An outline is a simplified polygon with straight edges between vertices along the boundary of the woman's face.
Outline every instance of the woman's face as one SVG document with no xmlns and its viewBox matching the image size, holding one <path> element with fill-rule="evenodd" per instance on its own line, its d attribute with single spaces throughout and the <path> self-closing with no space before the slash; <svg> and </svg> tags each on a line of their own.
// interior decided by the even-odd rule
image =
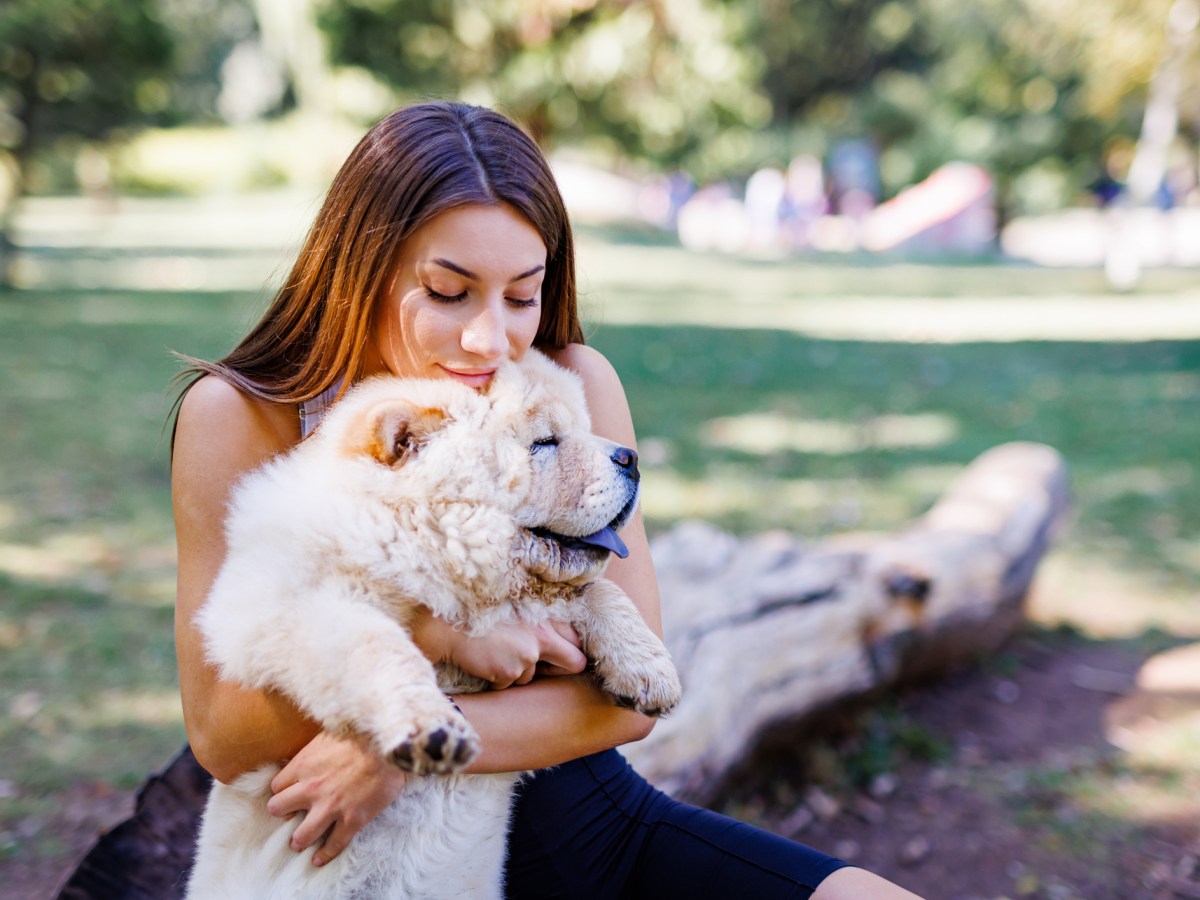
<svg viewBox="0 0 1200 900">
<path fill-rule="evenodd" d="M 364 367 L 364 375 L 389 373 L 407 377 L 453 378 L 476 388 L 484 388 L 502 361 L 520 359 L 531 346 L 540 324 L 542 287 L 547 257 L 546 247 L 538 233 L 520 213 L 504 204 L 495 206 L 471 205 L 443 212 L 413 234 L 402 247 L 398 265 L 373 326 Z"/>
</svg>

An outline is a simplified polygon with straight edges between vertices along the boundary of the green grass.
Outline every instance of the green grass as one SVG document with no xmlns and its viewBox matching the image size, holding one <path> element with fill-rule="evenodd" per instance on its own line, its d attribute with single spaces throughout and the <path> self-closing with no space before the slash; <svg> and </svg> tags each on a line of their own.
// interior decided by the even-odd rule
<svg viewBox="0 0 1200 900">
<path fill-rule="evenodd" d="M 695 514 L 742 533 L 783 526 L 814 538 L 845 530 L 894 529 L 926 508 L 965 464 L 994 444 L 1020 439 L 1049 443 L 1069 461 L 1077 500 L 1077 520 L 1061 551 L 1085 569 L 1095 560 L 1145 593 L 1121 600 L 1180 609 L 1200 588 L 1200 481 L 1193 462 L 1200 443 L 1200 341 L 1111 339 L 923 342 L 903 332 L 890 339 L 864 321 L 865 338 L 824 336 L 804 324 L 862 314 L 868 297 L 875 315 L 930 317 L 930 297 L 954 315 L 954 297 L 1037 314 L 1043 305 L 1138 303 L 1140 298 L 1107 298 L 1096 274 L 999 267 L 931 267 L 754 262 L 690 256 L 677 248 L 629 245 L 585 235 L 581 273 L 591 342 L 613 360 L 630 398 L 645 465 L 645 506 L 652 532 Z M 83 782 L 127 788 L 168 758 L 182 738 L 174 669 L 172 622 L 174 547 L 170 517 L 167 416 L 176 364 L 170 350 L 215 358 L 250 324 L 262 298 L 254 294 L 40 290 L 0 294 L 0 783 L 0 854 L 9 852 L 22 819 L 47 815 L 64 791 Z M 1147 289 L 1159 300 L 1192 297 L 1189 277 L 1162 272 Z M 864 756 L 865 769 L 887 764 Z"/>
<path fill-rule="evenodd" d="M 163 431 L 172 396 L 167 384 L 178 367 L 169 350 L 209 355 L 222 351 L 245 316 L 249 298 L 90 292 L 37 292 L 0 295 L 0 504 L 0 782 L 0 853 L 51 855 L 62 851 L 52 832 L 27 826 L 61 814 L 62 798 L 71 788 L 130 789 L 163 763 L 183 739 L 173 646 L 174 540 L 169 511 L 168 432 Z"/>
</svg>

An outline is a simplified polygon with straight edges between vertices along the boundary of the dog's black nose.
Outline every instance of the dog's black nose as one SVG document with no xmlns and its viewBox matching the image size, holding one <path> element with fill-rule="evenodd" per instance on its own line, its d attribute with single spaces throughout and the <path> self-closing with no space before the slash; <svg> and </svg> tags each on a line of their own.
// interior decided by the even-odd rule
<svg viewBox="0 0 1200 900">
<path fill-rule="evenodd" d="M 613 453 L 611 457 L 612 461 L 619 467 L 631 475 L 636 477 L 638 473 L 637 464 L 638 456 L 636 452 L 632 449 L 624 447 L 618 447 Z"/>
</svg>

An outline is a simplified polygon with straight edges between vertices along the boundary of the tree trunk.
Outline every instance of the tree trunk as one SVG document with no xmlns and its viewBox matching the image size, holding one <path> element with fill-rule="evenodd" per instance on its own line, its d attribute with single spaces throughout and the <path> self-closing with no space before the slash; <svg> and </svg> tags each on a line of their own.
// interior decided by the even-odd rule
<svg viewBox="0 0 1200 900">
<path fill-rule="evenodd" d="M 642 775 L 672 795 L 705 805 L 717 799 L 740 771 L 783 741 L 793 745 L 817 738 L 813 723 L 841 705 L 870 698 L 887 688 L 946 670 L 994 649 L 1013 633 L 1023 619 L 1023 601 L 1034 572 L 1068 506 L 1066 468 L 1056 451 L 1038 444 L 1008 444 L 990 450 L 974 462 L 930 511 L 896 536 L 852 536 L 806 545 L 791 534 L 774 533 L 741 540 L 702 522 L 684 523 L 655 541 L 653 549 L 662 595 L 665 638 L 684 679 L 684 701 L 645 741 L 623 749 Z"/>
<path fill-rule="evenodd" d="M 1183 90 L 1185 65 L 1195 46 L 1200 10 L 1197 0 L 1174 0 L 1167 15 L 1165 49 L 1151 84 L 1141 131 L 1128 176 L 1126 197 L 1109 214 L 1113 221 L 1106 251 L 1104 270 L 1110 286 L 1119 290 L 1132 290 L 1140 280 L 1143 268 L 1143 240 L 1141 232 L 1147 225 L 1147 211 L 1153 209 L 1155 196 L 1162 186 L 1167 169 L 1169 149 L 1177 134 L 1180 98 Z M 1154 216 L 1154 223 L 1162 216 Z"/>
</svg>

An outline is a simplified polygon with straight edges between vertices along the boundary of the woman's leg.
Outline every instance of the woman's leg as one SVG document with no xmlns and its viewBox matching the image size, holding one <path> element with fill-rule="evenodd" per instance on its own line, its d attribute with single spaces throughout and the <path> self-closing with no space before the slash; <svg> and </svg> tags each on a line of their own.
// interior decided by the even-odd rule
<svg viewBox="0 0 1200 900">
<path fill-rule="evenodd" d="M 918 896 L 880 877 L 861 869 L 848 867 L 839 870 L 828 877 L 813 894 L 813 900 L 862 900 L 866 898 L 873 900 L 922 900 Z"/>
<path fill-rule="evenodd" d="M 712 812 L 682 804 L 651 788 L 615 751 L 581 759 L 539 775 L 523 787 L 516 804 L 510 838 L 506 891 L 509 899 L 569 898 L 573 900 L 675 896 L 725 898 L 738 897 L 838 900 L 848 897 L 913 898 L 885 881 L 804 846 Z"/>
</svg>

